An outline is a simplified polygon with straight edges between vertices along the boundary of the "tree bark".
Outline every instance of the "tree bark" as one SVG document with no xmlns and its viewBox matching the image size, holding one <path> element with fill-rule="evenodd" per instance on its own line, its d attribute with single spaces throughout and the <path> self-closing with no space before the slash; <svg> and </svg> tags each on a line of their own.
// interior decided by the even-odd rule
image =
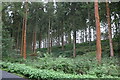
<svg viewBox="0 0 120 80">
<path fill-rule="evenodd" d="M 108 0 L 106 0 L 106 5 L 107 17 L 108 29 L 108 35 L 110 48 L 110 56 L 113 57 L 114 56 L 113 45 L 112 39 L 111 26 L 110 14 L 110 10 Z"/>
<path fill-rule="evenodd" d="M 24 34 L 23 38 L 24 36 L 23 41 L 23 58 L 26 59 L 26 33 L 27 21 L 27 0 L 26 0 L 25 5 L 25 10 L 26 8 L 25 13 L 25 18 L 24 16 L 25 20 L 24 19 L 25 23 L 24 30 L 23 32 Z"/>
<path fill-rule="evenodd" d="M 73 34 L 73 57 L 76 57 L 76 31 L 74 31 Z"/>
<path fill-rule="evenodd" d="M 99 13 L 98 4 L 98 0 L 95 0 L 94 6 L 95 8 L 95 13 L 96 27 L 96 44 L 97 50 L 96 57 L 98 62 L 101 63 L 101 56 L 102 52 L 101 45 L 101 37 L 100 24 Z"/>
</svg>

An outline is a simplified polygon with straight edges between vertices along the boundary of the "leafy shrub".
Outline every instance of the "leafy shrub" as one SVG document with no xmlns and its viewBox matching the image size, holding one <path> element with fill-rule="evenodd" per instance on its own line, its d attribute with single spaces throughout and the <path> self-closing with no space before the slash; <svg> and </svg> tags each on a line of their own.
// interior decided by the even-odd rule
<svg viewBox="0 0 120 80">
<path fill-rule="evenodd" d="M 102 77 L 104 76 L 105 78 L 105 74 L 107 76 L 111 76 L 115 77 L 120 75 L 119 74 L 118 69 L 119 71 L 118 65 L 117 58 L 113 58 L 105 57 L 107 58 L 102 58 L 103 61 L 102 61 L 101 65 L 98 64 L 95 57 L 96 55 L 96 53 L 95 52 L 91 52 L 89 53 L 81 55 L 83 56 L 78 56 L 75 58 L 67 58 L 60 56 L 57 58 L 52 57 L 48 56 L 47 56 L 43 58 L 39 58 L 33 62 L 35 64 L 31 65 L 33 64 L 27 62 L 26 64 L 30 66 L 32 66 L 39 69 L 46 69 L 50 70 L 59 71 L 66 73 L 75 74 L 79 74 L 86 75 L 86 74 L 90 75 L 94 75 L 98 77 Z M 115 66 L 112 66 L 113 65 Z"/>
<path fill-rule="evenodd" d="M 78 75 L 66 74 L 62 72 L 56 72 L 52 70 L 43 70 L 37 69 L 27 66 L 24 64 L 10 63 L 11 62 L 6 63 L 4 62 L 0 62 L 0 65 L 2 65 L 2 68 L 6 68 L 9 72 L 15 72 L 21 74 L 22 74 L 27 77 L 34 79 L 49 79 L 47 80 L 51 79 L 55 79 L 68 78 L 66 79 L 75 78 L 89 78 L 87 77 L 92 78 L 96 78 L 96 76 L 84 75 Z"/>
</svg>

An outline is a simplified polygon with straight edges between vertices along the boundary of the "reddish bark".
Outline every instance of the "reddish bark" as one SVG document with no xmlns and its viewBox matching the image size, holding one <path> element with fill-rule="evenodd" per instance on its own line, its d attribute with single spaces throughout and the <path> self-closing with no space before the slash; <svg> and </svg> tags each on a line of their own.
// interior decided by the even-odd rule
<svg viewBox="0 0 120 80">
<path fill-rule="evenodd" d="M 97 50 L 96 57 L 99 63 L 101 62 L 102 49 L 101 46 L 101 37 L 100 24 L 99 13 L 98 4 L 98 0 L 95 0 L 94 6 L 95 8 L 95 13 L 96 27 L 96 46 Z"/>
<path fill-rule="evenodd" d="M 26 33 L 27 21 L 27 0 L 26 0 L 25 7 L 26 10 L 25 11 L 24 24 L 24 32 L 23 30 L 24 35 L 23 38 L 24 36 L 23 41 L 23 58 L 26 59 Z"/>
<path fill-rule="evenodd" d="M 106 0 L 106 5 L 107 17 L 108 29 L 108 35 L 110 48 L 110 55 L 111 57 L 114 56 L 113 45 L 112 39 L 111 26 L 110 14 L 110 10 L 108 0 Z"/>
</svg>

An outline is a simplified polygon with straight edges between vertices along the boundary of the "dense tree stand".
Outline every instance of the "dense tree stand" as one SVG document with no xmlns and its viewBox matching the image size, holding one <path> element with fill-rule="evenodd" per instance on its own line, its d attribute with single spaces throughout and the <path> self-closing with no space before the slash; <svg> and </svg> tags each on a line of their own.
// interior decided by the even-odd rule
<svg viewBox="0 0 120 80">
<path fill-rule="evenodd" d="M 15 79 L 19 78 L 12 75 L 14 73 L 20 75 L 22 80 L 25 78 L 32 80 L 48 80 L 75 79 L 84 79 L 89 78 L 98 80 L 101 79 L 119 79 L 120 77 L 119 67 L 120 67 L 119 61 L 120 57 L 120 15 L 119 10 L 120 12 L 120 4 L 117 2 L 108 2 L 108 0 L 105 2 L 98 2 L 101 0 L 95 0 L 92 2 L 59 2 L 55 1 L 51 2 L 46 2 L 45 0 L 41 0 L 41 2 L 26 1 L 28 0 L 16 3 L 12 2 L 2 2 L 2 5 L 0 5 L 0 9 L 2 14 L 2 20 L 1 20 L 2 24 L 0 28 L 2 27 L 0 37 L 1 41 L 0 47 L 2 48 L 1 53 L 2 59 L 0 59 L 0 63 L 1 69 L 8 71 Z M 6 73 L 8 78 L 11 76 Z M 1 15 L 0 18 L 1 19 Z"/>
</svg>

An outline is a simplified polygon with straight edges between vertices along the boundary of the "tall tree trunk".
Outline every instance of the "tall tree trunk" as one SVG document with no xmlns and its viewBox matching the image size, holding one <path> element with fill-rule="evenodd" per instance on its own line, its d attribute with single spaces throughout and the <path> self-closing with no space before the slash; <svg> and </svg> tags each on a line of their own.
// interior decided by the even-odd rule
<svg viewBox="0 0 120 80">
<path fill-rule="evenodd" d="M 76 31 L 74 31 L 73 34 L 73 57 L 76 57 Z"/>
<path fill-rule="evenodd" d="M 52 36 L 51 34 L 51 38 L 50 45 L 52 51 L 53 42 L 52 37 Z"/>
<path fill-rule="evenodd" d="M 24 33 L 24 30 L 25 22 L 23 17 L 23 21 L 22 32 L 22 37 L 21 44 L 21 48 L 20 53 L 21 51 L 21 56 L 23 56 L 23 43 L 24 35 L 23 37 Z"/>
<path fill-rule="evenodd" d="M 98 4 L 98 0 L 95 0 L 95 6 L 94 4 L 95 9 L 95 13 L 96 27 L 96 44 L 97 50 L 96 57 L 99 63 L 101 63 L 101 56 L 102 52 L 101 45 L 101 34 L 100 27 L 100 23 L 99 19 L 100 21 L 99 16 Z"/>
<path fill-rule="evenodd" d="M 82 43 L 82 30 L 80 30 L 80 43 Z"/>
<path fill-rule="evenodd" d="M 110 55 L 111 57 L 114 56 L 113 45 L 112 38 L 111 27 L 110 14 L 110 10 L 108 0 L 106 0 L 106 5 L 107 17 L 108 29 L 108 35 L 109 39 L 110 51 Z"/>
<path fill-rule="evenodd" d="M 62 27 L 61 31 L 62 29 L 62 35 L 61 39 L 62 43 L 62 50 L 64 50 L 64 36 L 63 27 L 64 23 L 65 22 L 61 21 Z"/>
<path fill-rule="evenodd" d="M 40 30 L 40 34 L 38 35 L 40 35 L 39 40 L 39 48 L 41 48 L 41 47 L 42 35 Z"/>
<path fill-rule="evenodd" d="M 89 42 L 91 42 L 91 27 L 89 25 Z"/>
<path fill-rule="evenodd" d="M 57 45 L 60 46 L 60 32 L 61 31 L 57 30 Z"/>
<path fill-rule="evenodd" d="M 34 30 L 33 33 L 33 53 L 37 52 L 36 51 L 35 48 L 36 50 L 36 30 Z"/>
<path fill-rule="evenodd" d="M 91 21 L 90 10 L 88 6 L 88 21 L 89 19 L 88 26 L 89 34 L 88 35 L 89 39 L 88 37 L 89 41 L 89 48 L 91 51 L 90 47 L 91 49 L 91 43 L 90 45 L 91 41 Z M 88 1 L 88 5 L 91 5 L 89 3 Z"/>
<path fill-rule="evenodd" d="M 64 35 L 63 33 L 61 38 L 62 44 L 62 50 L 64 50 Z"/>
<path fill-rule="evenodd" d="M 19 43 L 19 35 L 20 23 L 18 27 L 17 38 L 17 44 L 16 45 L 17 53 L 18 55 Z"/>
<path fill-rule="evenodd" d="M 49 47 L 48 46 L 48 38 L 49 37 L 45 38 L 45 48 Z"/>
<path fill-rule="evenodd" d="M 33 35 L 33 33 L 29 32 L 27 36 L 27 42 L 26 46 L 27 44 L 27 48 L 29 51 L 33 51 L 32 43 L 33 41 L 32 42 L 33 38 L 31 38 L 31 35 Z"/>
<path fill-rule="evenodd" d="M 68 42 L 70 45 L 71 41 L 71 33 L 72 32 L 68 33 Z"/>
<path fill-rule="evenodd" d="M 115 33 L 114 37 L 116 38 L 118 34 L 119 30 L 119 20 L 117 25 L 117 22 L 115 22 Z M 116 13 L 115 12 L 114 19 L 118 18 L 117 17 Z"/>
<path fill-rule="evenodd" d="M 48 28 L 49 26 L 48 31 L 48 52 L 50 55 L 50 17 L 49 19 L 49 24 Z"/>
<path fill-rule="evenodd" d="M 91 42 L 91 26 L 90 28 L 91 24 L 91 20 L 90 22 L 91 19 L 89 7 L 88 8 L 88 18 L 89 22 L 88 23 L 89 35 L 89 42 Z M 88 1 L 88 5 L 91 5 L 89 3 Z"/>
<path fill-rule="evenodd" d="M 84 29 L 82 32 L 83 39 L 83 43 L 85 41 L 84 38 Z"/>
<path fill-rule="evenodd" d="M 43 45 L 42 43 L 44 49 L 45 47 L 45 39 L 43 39 Z"/>
<path fill-rule="evenodd" d="M 50 54 L 52 50 L 52 26 L 50 26 Z M 51 22 L 51 24 L 52 24 L 52 23 Z"/>
<path fill-rule="evenodd" d="M 24 32 L 23 45 L 23 58 L 26 59 L 26 33 L 27 21 L 27 0 L 26 0 L 25 7 L 26 11 L 25 9 L 25 21 L 24 19 L 25 23 L 24 29 L 23 33 Z"/>
<path fill-rule="evenodd" d="M 96 40 L 96 29 L 97 28 L 93 27 L 93 40 Z"/>
<path fill-rule="evenodd" d="M 46 41 L 46 37 L 44 40 L 44 48 L 46 48 L 46 43 L 47 45 Z"/>
<path fill-rule="evenodd" d="M 87 42 L 87 27 L 85 30 L 85 42 Z"/>
<path fill-rule="evenodd" d="M 116 34 L 115 38 L 118 34 L 118 29 L 119 29 L 116 22 L 115 21 L 115 26 L 116 30 L 115 28 L 115 36 Z"/>
<path fill-rule="evenodd" d="M 45 40 L 45 48 L 48 48 L 48 34 L 47 37 Z"/>
</svg>

